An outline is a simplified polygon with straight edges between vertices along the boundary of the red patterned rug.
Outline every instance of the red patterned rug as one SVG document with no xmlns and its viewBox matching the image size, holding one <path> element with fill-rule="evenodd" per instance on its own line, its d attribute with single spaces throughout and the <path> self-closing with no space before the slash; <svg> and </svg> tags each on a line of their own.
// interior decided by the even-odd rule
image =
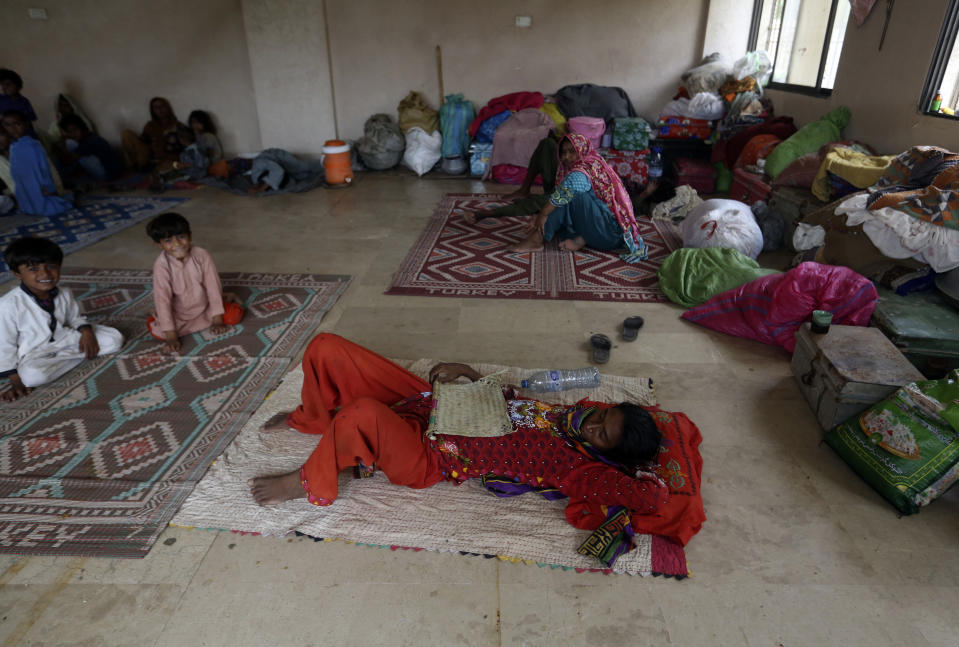
<svg viewBox="0 0 959 647">
<path fill-rule="evenodd" d="M 84 362 L 60 379 L 0 408 L 0 553 L 142 557 L 212 463 L 279 382 L 324 315 L 347 287 L 350 277 L 336 276 L 223 273 L 223 288 L 236 294 L 245 303 L 245 318 L 225 335 L 213 336 L 206 331 L 186 336 L 178 357 L 160 353 L 160 344 L 147 334 L 145 320 L 152 307 L 151 271 L 71 269 L 62 276 L 60 284 L 70 287 L 91 321 L 112 325 L 122 332 L 127 342 L 118 354 Z"/>
<path fill-rule="evenodd" d="M 485 219 L 472 226 L 461 217 L 464 212 L 489 209 L 505 204 L 502 194 L 448 194 L 440 203 L 425 230 L 408 255 L 386 293 L 397 295 L 539 299 L 596 300 L 632 302 L 664 302 L 668 300 L 658 287 L 657 270 L 666 256 L 681 245 L 681 240 L 672 224 L 651 221 L 644 217 L 639 222 L 640 232 L 650 251 L 648 260 L 637 264 L 624 263 L 616 253 L 593 250 L 588 248 L 572 253 L 559 250 L 554 241 L 542 252 L 506 252 L 508 246 L 522 239 L 527 218 Z"/>
</svg>

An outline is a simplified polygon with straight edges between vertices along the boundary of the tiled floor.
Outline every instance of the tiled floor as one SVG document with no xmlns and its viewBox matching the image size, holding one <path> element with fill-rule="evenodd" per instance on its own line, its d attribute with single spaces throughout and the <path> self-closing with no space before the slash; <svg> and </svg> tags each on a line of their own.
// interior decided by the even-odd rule
<svg viewBox="0 0 959 647">
<path fill-rule="evenodd" d="M 485 191 L 481 184 L 467 181 L 424 181 L 394 175 L 361 177 L 352 189 L 254 199 L 204 189 L 185 193 L 192 199 L 180 209 L 192 222 L 196 243 L 212 251 L 221 271 L 347 273 L 355 282 L 321 325 L 389 356 L 576 367 L 588 364 L 587 341 L 592 331 L 615 335 L 624 316 L 640 313 L 648 321 L 636 343 L 615 343 L 606 373 L 653 376 L 662 406 L 685 412 L 702 427 L 707 524 L 687 548 L 693 577 L 684 581 L 568 573 L 469 557 L 376 549 L 297 539 L 273 539 L 170 528 L 144 560 L 0 557 L 0 645 L 309 645 L 332 644 L 423 645 L 870 645 L 959 645 L 959 491 L 954 491 L 916 516 L 901 518 L 823 444 L 815 421 L 793 382 L 784 351 L 698 328 L 679 319 L 680 308 L 670 305 L 556 301 L 530 301 L 384 296 L 383 291 L 444 192 Z M 68 265 L 150 268 L 156 252 L 140 226 L 67 257 Z"/>
</svg>

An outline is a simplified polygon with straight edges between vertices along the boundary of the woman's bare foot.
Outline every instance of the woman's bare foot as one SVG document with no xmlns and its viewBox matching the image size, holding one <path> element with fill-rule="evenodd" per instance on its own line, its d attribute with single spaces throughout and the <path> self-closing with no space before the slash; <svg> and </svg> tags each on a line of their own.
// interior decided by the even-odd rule
<svg viewBox="0 0 959 647">
<path fill-rule="evenodd" d="M 279 412 L 268 419 L 261 427 L 261 432 L 274 432 L 285 431 L 291 429 L 287 422 L 287 419 L 291 412 Z"/>
<path fill-rule="evenodd" d="M 583 248 L 586 244 L 584 237 L 578 237 L 561 241 L 559 244 L 560 249 L 568 251 L 577 251 Z"/>
<path fill-rule="evenodd" d="M 542 234 L 537 231 L 527 237 L 526 239 L 507 248 L 507 251 L 513 252 L 528 251 L 537 251 L 542 249 L 544 243 Z"/>
<path fill-rule="evenodd" d="M 248 483 L 253 499 L 261 506 L 277 504 L 290 500 L 307 497 L 300 480 L 299 471 L 294 471 L 283 475 L 260 477 L 249 479 Z"/>
<path fill-rule="evenodd" d="M 464 212 L 463 217 L 465 221 L 472 225 L 476 224 L 479 221 L 484 219 L 493 217 L 491 211 L 477 211 L 473 212 Z"/>
</svg>

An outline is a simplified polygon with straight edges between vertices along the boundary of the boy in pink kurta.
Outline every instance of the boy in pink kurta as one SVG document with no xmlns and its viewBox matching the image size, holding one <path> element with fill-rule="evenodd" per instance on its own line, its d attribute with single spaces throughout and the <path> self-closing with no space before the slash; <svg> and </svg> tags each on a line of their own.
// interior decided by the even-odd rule
<svg viewBox="0 0 959 647">
<path fill-rule="evenodd" d="M 204 249 L 193 246 L 188 221 L 177 213 L 164 213 L 151 220 L 147 227 L 147 233 L 162 250 L 153 267 L 153 287 L 155 315 L 148 320 L 150 331 L 154 337 L 165 342 L 165 349 L 174 353 L 180 349 L 180 337 L 209 328 L 213 334 L 222 334 L 230 328 L 224 322 L 224 303 L 221 283 L 211 255 Z"/>
</svg>

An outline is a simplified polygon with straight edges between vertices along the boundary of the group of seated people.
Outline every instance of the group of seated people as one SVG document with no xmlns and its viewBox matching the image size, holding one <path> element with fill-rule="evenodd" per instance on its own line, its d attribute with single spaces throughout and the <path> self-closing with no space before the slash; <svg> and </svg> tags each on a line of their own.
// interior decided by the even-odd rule
<svg viewBox="0 0 959 647">
<path fill-rule="evenodd" d="M 592 529 L 599 525 L 607 507 L 625 511 L 641 529 L 644 514 L 652 521 L 669 499 L 669 488 L 654 469 L 662 436 L 649 411 L 627 403 L 611 406 L 599 403 L 558 406 L 521 398 L 512 387 L 503 390 L 515 431 L 503 437 L 425 436 L 431 409 L 431 381 L 479 380 L 480 373 L 463 364 L 445 363 L 434 366 L 427 382 L 373 352 L 335 335 L 319 334 L 309 346 L 303 360 L 305 377 L 300 408 L 271 419 L 263 430 L 293 429 L 323 437 L 300 469 L 284 474 L 253 479 L 249 484 L 252 498 L 264 506 L 302 497 L 314 505 L 330 505 L 337 497 L 337 473 L 348 469 L 365 476 L 380 468 L 394 484 L 423 489 L 444 480 L 459 484 L 475 477 L 500 497 L 528 491 L 552 492 L 570 498 L 567 517 L 576 526 Z M 9 402 L 29 395 L 33 389 L 57 379 L 86 360 L 120 351 L 125 340 L 117 329 L 87 320 L 69 287 L 58 286 L 64 253 L 54 242 L 43 238 L 21 238 L 8 245 L 3 256 L 21 284 L 0 298 L 0 375 L 9 381 L 1 400 Z M 163 213 L 149 222 L 146 232 L 161 250 L 153 266 L 154 312 L 146 321 L 149 333 L 162 344 L 158 352 L 179 352 L 182 337 L 205 329 L 220 335 L 242 320 L 243 310 L 223 289 L 210 253 L 194 245 L 188 221 L 177 213 Z"/>
<path fill-rule="evenodd" d="M 264 431 L 292 429 L 322 437 L 300 470 L 250 480 L 251 497 L 263 506 L 303 498 L 316 505 L 330 505 L 337 497 L 337 473 L 349 469 L 362 476 L 380 468 L 394 484 L 423 489 L 444 480 L 458 484 L 477 477 L 489 487 L 500 478 L 510 481 L 510 489 L 554 490 L 570 498 L 572 506 L 587 506 L 590 521 L 569 520 L 576 525 L 595 527 L 595 510 L 622 508 L 632 515 L 655 515 L 669 500 L 669 488 L 653 468 L 663 438 L 649 412 L 635 405 L 583 404 L 561 408 L 520 398 L 514 390 L 505 392 L 516 428 L 508 435 L 489 439 L 452 435 L 426 436 L 432 382 L 481 377 L 471 366 L 447 363 L 436 365 L 426 381 L 372 352 L 335 335 L 319 334 L 302 359 L 305 377 L 300 408 L 269 421 Z M 524 238 L 512 251 L 534 251 L 556 238 L 563 250 L 622 250 L 626 262 L 644 261 L 649 253 L 637 227 L 632 204 L 620 178 L 581 134 L 546 137 L 535 151 L 519 201 L 497 210 L 465 215 L 470 224 L 491 216 L 532 215 Z M 0 298 L 0 375 L 10 382 L 1 399 L 10 402 L 61 376 L 85 360 L 119 351 L 124 341 L 118 330 L 86 321 L 69 289 L 57 286 L 64 253 L 48 239 L 22 238 L 8 245 L 3 256 L 21 285 Z M 71 207 L 58 176 L 58 167 L 99 180 L 116 179 L 124 165 L 72 99 L 62 94 L 57 98 L 57 121 L 49 128 L 46 148 L 34 129 L 35 113 L 21 91 L 23 82 L 10 70 L 0 70 L 2 121 L 0 148 L 2 176 L 24 212 L 46 214 Z M 232 295 L 224 293 L 210 253 L 193 245 L 189 223 L 177 213 L 164 213 L 150 221 L 146 232 L 161 250 L 153 267 L 154 314 L 147 321 L 148 332 L 161 343 L 160 352 L 179 352 L 182 337 L 206 329 L 220 335 L 241 321 L 243 310 Z M 150 120 L 139 135 L 128 130 L 122 133 L 122 159 L 130 169 L 159 173 L 184 172 L 193 177 L 222 161 L 223 153 L 209 114 L 195 110 L 183 125 L 167 100 L 157 97 L 150 101 Z M 262 182 L 274 189 L 280 188 L 270 163 L 284 169 L 284 158 L 265 153 L 259 167 Z M 535 175 L 544 177 L 544 195 L 528 195 Z"/>
<path fill-rule="evenodd" d="M 37 115 L 30 101 L 22 94 L 23 80 L 15 71 L 0 68 L 0 176 L 7 199 L 0 203 L 0 212 L 8 212 L 16 204 L 22 212 L 34 215 L 58 215 L 73 207 L 73 194 L 66 189 L 92 183 L 111 183 L 120 178 L 125 168 L 135 172 L 153 173 L 155 183 L 178 177 L 198 179 L 218 164 L 224 165 L 222 148 L 211 116 L 203 110 L 191 111 L 187 126 L 178 120 L 169 102 L 161 97 L 154 97 L 149 103 L 150 118 L 139 135 L 126 129 L 122 132 L 120 153 L 97 133 L 94 124 L 73 98 L 66 94 L 58 94 L 55 101 L 55 118 L 46 131 L 35 129 Z"/>
</svg>

